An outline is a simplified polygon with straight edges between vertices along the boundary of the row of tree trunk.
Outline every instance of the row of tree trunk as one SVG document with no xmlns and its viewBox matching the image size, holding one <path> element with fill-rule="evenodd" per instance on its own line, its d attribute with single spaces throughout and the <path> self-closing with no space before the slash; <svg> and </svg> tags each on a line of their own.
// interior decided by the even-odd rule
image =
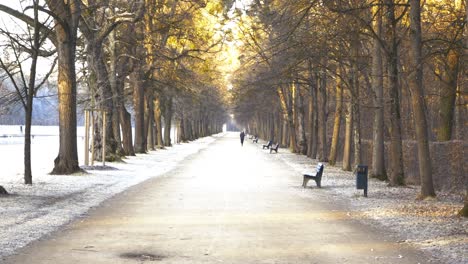
<svg viewBox="0 0 468 264">
<path fill-rule="evenodd" d="M 86 67 L 83 71 L 88 90 L 85 108 L 104 112 L 106 123 L 102 123 L 102 116 L 94 120 L 94 132 L 95 159 L 102 159 L 102 148 L 106 149 L 106 161 L 118 160 L 124 156 L 144 153 L 157 147 L 171 146 L 175 139 L 170 139 L 174 120 L 178 128 L 177 140 L 186 141 L 220 132 L 222 128 L 224 109 L 218 107 L 214 114 L 193 102 L 180 111 L 190 112 L 190 115 L 178 115 L 174 108 L 174 99 L 177 95 L 177 88 L 169 82 L 165 85 L 156 85 L 157 81 L 161 82 L 156 61 L 156 48 L 164 49 L 169 35 L 169 29 L 159 30 L 161 25 L 152 25 L 159 17 L 154 16 L 155 9 L 162 4 L 168 6 L 169 10 L 159 8 L 160 16 L 170 20 L 179 6 L 179 1 L 159 3 L 149 0 L 134 4 L 114 2 L 103 5 L 95 0 L 83 1 L 45 0 L 47 7 L 40 7 L 38 2 L 34 1 L 34 18 L 0 3 L 0 10 L 24 22 L 35 29 L 32 39 L 34 44 L 31 48 L 33 63 L 30 74 L 30 83 L 23 86 L 30 87 L 24 106 L 26 111 L 25 170 L 25 183 L 32 184 L 32 178 L 30 154 L 30 133 L 32 113 L 32 99 L 35 92 L 35 69 L 37 57 L 45 52 L 40 50 L 39 40 L 49 39 L 56 49 L 58 60 L 59 137 L 60 144 L 52 174 L 70 174 L 81 170 L 78 163 L 77 142 L 77 105 L 78 99 L 75 63 L 77 59 L 77 48 L 83 48 Z M 48 9 L 48 14 L 52 14 L 55 21 L 53 27 L 38 22 L 38 11 Z M 83 41 L 78 41 L 78 28 L 82 34 Z M 197 107 L 198 111 L 191 111 L 189 107 Z M 136 135 L 131 135 L 134 124 Z M 106 131 L 105 138 L 102 138 L 102 131 Z M 133 125 L 131 113 L 134 113 Z M 134 111 L 128 111 L 129 106 Z M 208 102 L 215 104 L 219 102 Z"/>
<path fill-rule="evenodd" d="M 328 161 L 332 165 L 336 164 L 338 153 L 342 156 L 342 169 L 349 171 L 362 162 L 361 137 L 362 132 L 361 116 L 365 98 L 371 94 L 373 114 L 371 176 L 384 180 L 388 179 L 391 186 L 403 185 L 405 180 L 403 167 L 401 103 L 402 100 L 400 42 L 397 13 L 395 0 L 382 0 L 381 5 L 376 5 L 372 14 L 374 18 L 372 26 L 373 42 L 370 47 L 371 63 L 371 72 L 366 71 L 362 60 L 365 42 L 362 41 L 360 32 L 350 33 L 348 55 L 346 60 L 331 62 L 324 51 L 319 60 L 308 60 L 308 66 L 289 74 L 289 81 L 275 85 L 276 98 L 271 99 L 277 107 L 271 107 L 273 112 L 258 112 L 245 121 L 245 126 L 249 128 L 249 133 L 258 135 L 262 138 L 275 141 L 297 153 L 305 154 L 322 162 Z M 422 33 L 421 26 L 421 4 L 419 0 L 410 0 L 409 60 L 407 80 L 418 153 L 418 162 L 421 187 L 420 198 L 435 196 L 432 175 L 432 168 L 429 147 L 428 121 L 423 83 Z M 437 133 L 439 139 L 448 140 L 452 133 L 455 99 L 450 96 L 442 98 L 441 113 L 449 113 L 442 125 L 450 128 L 441 128 Z M 334 95 L 335 105 L 331 141 L 327 138 L 328 100 L 330 95 Z M 385 168 L 385 108 L 389 114 L 387 127 L 389 147 L 388 153 L 389 167 Z M 457 81 L 450 77 L 451 89 L 457 89 Z M 330 87 L 330 83 L 334 84 L 333 93 Z M 357 19 L 353 23 L 361 23 Z"/>
</svg>

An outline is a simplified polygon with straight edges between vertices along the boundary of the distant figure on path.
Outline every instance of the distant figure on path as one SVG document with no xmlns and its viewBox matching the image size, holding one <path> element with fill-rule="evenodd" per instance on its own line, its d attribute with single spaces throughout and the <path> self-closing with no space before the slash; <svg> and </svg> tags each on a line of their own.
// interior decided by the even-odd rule
<svg viewBox="0 0 468 264">
<path fill-rule="evenodd" d="M 243 147 L 243 145 L 245 134 L 243 130 L 240 134 L 241 147 L 242 145 Z"/>
<path fill-rule="evenodd" d="M 20 132 L 23 133 L 23 129 L 21 125 L 20 128 Z"/>
</svg>

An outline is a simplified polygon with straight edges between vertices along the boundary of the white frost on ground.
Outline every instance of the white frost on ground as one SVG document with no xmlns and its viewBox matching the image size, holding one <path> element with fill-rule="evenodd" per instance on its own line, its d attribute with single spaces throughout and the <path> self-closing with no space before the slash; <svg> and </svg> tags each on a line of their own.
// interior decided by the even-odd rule
<svg viewBox="0 0 468 264">
<path fill-rule="evenodd" d="M 468 219 L 457 216 L 457 212 L 463 207 L 463 195 L 444 192 L 437 192 L 437 198 L 429 200 L 419 201 L 415 199 L 420 191 L 419 186 L 389 187 L 387 183 L 374 179 L 369 179 L 368 198 L 363 197 L 363 190 L 357 190 L 354 173 L 341 170 L 341 164 L 333 167 L 324 162 L 325 167 L 322 182 L 322 189 L 317 189 L 314 181 L 310 181 L 308 185 L 313 189 L 307 189 L 300 194 L 312 198 L 330 199 L 330 201 L 343 202 L 348 205 L 349 215 L 359 221 L 386 230 L 401 243 L 406 243 L 429 254 L 433 263 L 459 264 L 468 262 Z M 314 172 L 317 161 L 302 155 L 294 154 L 286 149 L 280 149 L 278 155 L 270 154 L 285 162 L 298 173 L 298 184 L 302 184 L 302 174 L 306 172 Z"/>
<path fill-rule="evenodd" d="M 12 195 L 0 198 L 0 257 L 12 254 L 17 249 L 53 231 L 77 217 L 84 216 L 90 208 L 96 206 L 106 199 L 146 179 L 160 175 L 172 169 L 187 156 L 207 147 L 216 138 L 212 137 L 203 138 L 187 144 L 179 144 L 174 147 L 128 158 L 124 163 L 106 163 L 115 170 L 93 170 L 86 174 L 67 176 L 51 176 L 47 174 L 51 169 L 58 147 L 55 128 L 33 127 L 34 138 L 32 147 L 33 163 L 33 186 L 22 185 L 23 169 L 23 151 L 21 138 L 3 138 L 3 134 L 20 134 L 19 126 L 0 126 L 0 159 L 1 163 L 0 182 Z M 328 199 L 349 205 L 349 215 L 355 219 L 387 230 L 400 241 L 423 250 L 432 256 L 433 262 L 451 264 L 468 263 L 468 220 L 455 216 L 463 203 L 462 196 L 439 192 L 436 200 L 415 201 L 420 187 L 389 188 L 387 184 L 370 178 L 368 199 L 363 197 L 363 190 L 355 190 L 355 178 L 351 172 L 344 172 L 337 166 L 329 166 L 325 162 L 325 169 L 322 184 L 323 188 L 319 190 L 314 187 L 299 193 L 311 199 Z M 280 149 L 278 154 L 271 154 L 275 158 L 286 162 L 298 175 L 298 186 L 302 183 L 301 174 L 314 169 L 316 162 L 302 155 L 293 154 L 285 149 Z M 79 129 L 79 156 L 83 154 L 83 140 Z M 309 186 L 315 186 L 313 180 Z M 83 164 L 82 157 L 79 164 Z"/>
<path fill-rule="evenodd" d="M 103 201 L 124 190 L 147 179 L 161 175 L 175 168 L 177 164 L 188 156 L 205 148 L 214 141 L 216 136 L 202 138 L 189 143 L 177 144 L 172 147 L 125 159 L 123 163 L 106 163 L 107 169 L 101 170 L 89 170 L 87 175 L 82 173 L 70 176 L 54 176 L 46 174 L 52 169 L 53 161 L 58 150 L 57 134 L 53 127 L 48 128 L 32 127 L 36 131 L 32 146 L 33 174 L 33 186 L 27 186 L 23 184 L 23 155 L 22 140 L 15 138 L 0 138 L 0 155 L 1 166 L 0 183 L 11 195 L 0 197 L 0 257 L 10 255 L 20 248 L 37 239 L 80 216 L 84 216 L 89 209 L 98 205 Z M 0 126 L 0 137 L 3 133 L 11 135 L 10 128 L 6 126 Z M 81 141 L 79 138 L 79 155 L 83 154 Z M 41 135 L 49 136 L 39 136 L 41 130 L 47 131 Z M 19 132 L 19 126 L 15 126 L 15 131 Z M 101 165 L 98 161 L 94 166 Z M 81 157 L 79 164 L 83 164 Z"/>
</svg>

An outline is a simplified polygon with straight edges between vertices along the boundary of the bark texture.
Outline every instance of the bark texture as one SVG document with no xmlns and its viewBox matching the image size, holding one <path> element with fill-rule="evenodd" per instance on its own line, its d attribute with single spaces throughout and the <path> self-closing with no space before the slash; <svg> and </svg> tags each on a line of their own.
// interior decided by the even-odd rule
<svg viewBox="0 0 468 264">
<path fill-rule="evenodd" d="M 429 143 L 428 130 L 426 115 L 426 107 L 423 90 L 423 70 L 422 47 L 422 42 L 420 0 L 410 0 L 411 9 L 410 14 L 410 27 L 411 47 L 410 54 L 412 63 L 409 86 L 414 117 L 417 143 L 419 167 L 419 171 L 421 182 L 421 189 L 420 198 L 432 197 L 436 196 L 433 184 L 432 173 L 432 167 L 429 149 Z"/>
<path fill-rule="evenodd" d="M 372 68 L 371 83 L 374 94 L 373 100 L 375 109 L 374 112 L 373 135 L 372 164 L 371 176 L 385 181 L 387 178 L 385 170 L 384 151 L 384 115 L 383 72 L 382 49 L 380 42 L 382 34 L 382 15 L 380 7 L 375 7 L 374 14 L 375 20 L 373 25 L 376 36 L 373 41 L 372 54 Z"/>
<path fill-rule="evenodd" d="M 329 164 L 331 165 L 335 165 L 336 163 L 337 156 L 338 150 L 339 134 L 341 125 L 341 121 L 343 101 L 342 96 L 343 92 L 342 88 L 340 72 L 341 71 L 337 70 L 336 87 L 335 98 L 336 102 L 335 109 L 333 127 L 333 131 L 329 157 Z"/>
<path fill-rule="evenodd" d="M 326 132 L 327 124 L 327 91 L 326 93 L 327 85 L 327 75 L 324 69 L 320 77 L 320 82 L 318 92 L 318 100 L 319 104 L 318 111 L 318 139 L 319 145 L 318 143 L 317 159 L 323 162 L 327 162 L 327 146 L 328 148 Z"/>
<path fill-rule="evenodd" d="M 464 54 L 465 58 L 468 58 L 468 12 L 468 4 L 465 4 L 465 28 L 464 32 L 465 38 L 465 47 Z M 465 193 L 464 206 L 459 213 L 459 215 L 466 217 L 468 217 L 468 181 L 466 178 L 465 181 Z M 466 80 L 466 75 L 465 78 Z"/>
<path fill-rule="evenodd" d="M 346 95 L 347 104 L 346 102 L 345 123 L 345 130 L 344 143 L 343 156 L 342 169 L 346 171 L 351 171 L 351 154 L 352 136 L 353 120 L 353 116 L 352 112 L 353 112 L 351 100 L 352 100 L 352 96 L 351 93 L 348 88 L 347 90 L 346 88 Z"/>
<path fill-rule="evenodd" d="M 387 55 L 389 87 L 390 101 L 390 125 L 389 129 L 390 137 L 390 154 L 389 152 L 390 166 L 389 180 L 391 186 L 404 185 L 404 180 L 403 163 L 402 159 L 403 155 L 402 150 L 401 127 L 400 100 L 399 94 L 400 90 L 398 76 L 398 53 L 397 26 L 397 22 L 395 16 L 395 4 L 393 0 L 385 0 L 386 8 L 387 6 L 386 13 L 387 30 L 386 35 L 389 47 Z"/>
<path fill-rule="evenodd" d="M 78 23 L 81 12 L 80 7 L 80 1 L 76 0 L 67 1 L 59 0 L 46 0 L 47 4 L 53 13 L 57 15 L 60 21 L 55 20 L 55 30 L 57 38 L 58 66 L 58 88 L 59 110 L 59 139 L 60 143 L 58 156 L 54 159 L 54 167 L 51 174 L 70 174 L 80 170 L 78 162 L 77 143 L 77 134 L 76 127 L 77 123 L 76 110 L 76 80 L 75 61 L 77 33 Z"/>
<path fill-rule="evenodd" d="M 145 112 L 145 98 L 141 71 L 141 67 L 137 67 L 132 74 L 133 94 L 133 100 L 135 116 L 135 132 L 134 147 L 135 153 L 146 153 L 146 143 L 145 120 L 144 116 Z"/>
</svg>

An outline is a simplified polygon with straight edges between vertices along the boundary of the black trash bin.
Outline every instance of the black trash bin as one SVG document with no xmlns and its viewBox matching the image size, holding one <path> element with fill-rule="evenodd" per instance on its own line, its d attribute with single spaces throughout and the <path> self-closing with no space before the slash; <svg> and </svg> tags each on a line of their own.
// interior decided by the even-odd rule
<svg viewBox="0 0 468 264">
<path fill-rule="evenodd" d="M 359 189 L 363 189 L 364 191 L 364 197 L 367 197 L 368 183 L 368 166 L 366 165 L 357 165 L 355 173 L 356 173 L 356 188 Z"/>
</svg>

